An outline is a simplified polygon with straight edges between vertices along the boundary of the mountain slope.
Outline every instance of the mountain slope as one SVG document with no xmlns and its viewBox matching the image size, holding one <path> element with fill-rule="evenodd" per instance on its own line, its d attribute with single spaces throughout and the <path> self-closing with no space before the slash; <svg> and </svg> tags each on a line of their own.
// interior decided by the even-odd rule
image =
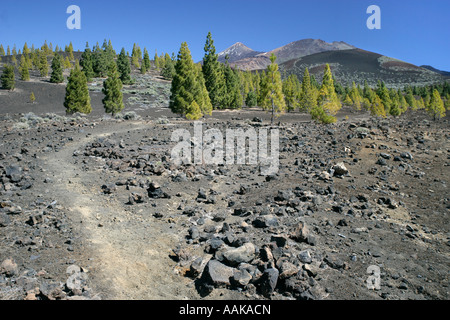
<svg viewBox="0 0 450 320">
<path fill-rule="evenodd" d="M 262 52 L 255 51 L 249 48 L 242 43 L 240 42 L 235 43 L 235 44 L 223 51 L 218 54 L 218 61 L 225 63 L 226 59 L 227 54 L 228 55 L 229 61 L 230 64 L 239 60 L 253 57 L 261 53 Z"/>
<path fill-rule="evenodd" d="M 290 60 L 280 64 L 280 70 L 289 74 L 296 74 L 301 80 L 306 66 L 309 70 L 310 74 L 314 75 L 318 81 L 321 81 L 326 63 L 330 64 L 334 76 L 342 85 L 350 85 L 353 81 L 362 85 L 366 79 L 370 86 L 376 86 L 378 80 L 383 80 L 389 87 L 402 87 L 406 85 L 422 85 L 431 84 L 436 82 L 443 81 L 443 77 L 438 73 L 416 66 L 409 63 L 388 57 L 375 53 L 359 49 L 353 49 L 349 50 L 328 51 Z"/>
<path fill-rule="evenodd" d="M 440 70 L 428 65 L 422 65 L 421 67 L 429 70 L 440 74 L 447 78 L 450 78 L 450 72 L 448 71 L 446 71 Z"/>
<path fill-rule="evenodd" d="M 282 63 L 294 59 L 317 53 L 329 51 L 337 51 L 342 50 L 355 49 L 355 47 L 344 42 L 336 42 L 328 43 L 319 39 L 304 39 L 302 40 L 292 42 L 286 45 L 270 51 L 261 53 L 252 50 L 240 43 L 238 43 L 219 54 L 219 57 L 228 54 L 230 55 L 230 64 L 243 70 L 248 70 L 265 69 L 270 63 L 270 56 L 274 53 L 277 57 L 277 63 Z M 232 60 L 230 53 L 234 55 Z M 234 54 L 235 51 L 240 54 Z"/>
<path fill-rule="evenodd" d="M 270 57 L 272 53 L 276 55 L 278 64 L 283 62 L 317 53 L 328 51 L 336 51 L 343 50 L 356 49 L 356 47 L 350 45 L 344 42 L 338 42 L 328 43 L 322 40 L 318 39 L 305 39 L 289 43 L 289 44 L 263 54 L 265 56 Z"/>
</svg>

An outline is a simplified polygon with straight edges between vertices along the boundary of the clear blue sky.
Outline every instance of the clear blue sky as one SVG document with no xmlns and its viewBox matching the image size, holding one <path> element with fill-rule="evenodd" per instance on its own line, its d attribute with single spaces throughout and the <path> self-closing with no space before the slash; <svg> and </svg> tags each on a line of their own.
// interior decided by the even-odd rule
<svg viewBox="0 0 450 320">
<path fill-rule="evenodd" d="M 2 1 L 0 8 L 0 42 L 3 46 L 16 44 L 18 49 L 22 49 L 24 43 L 42 45 L 44 40 L 63 47 L 72 40 L 75 50 L 84 50 L 86 40 L 92 46 L 98 41 L 101 45 L 104 39 L 110 39 L 117 52 L 124 46 L 130 53 L 134 42 L 138 43 L 143 50 L 145 46 L 153 57 L 156 48 L 160 52 L 177 53 L 181 43 L 186 40 L 196 62 L 202 60 L 206 34 L 211 30 L 218 53 L 238 41 L 257 51 L 268 51 L 297 40 L 308 38 L 318 38 L 328 41 L 344 41 L 357 47 L 403 60 L 417 65 L 428 64 L 442 70 L 450 71 L 450 35 L 450 0 L 331 0 L 314 1 L 292 0 L 168 0 L 136 0 L 116 1 L 94 0 L 24 0 L 22 1 Z M 73 3 L 81 8 L 81 30 L 70 30 L 65 26 L 68 16 L 66 8 Z M 369 30 L 365 25 L 369 16 L 366 12 L 367 7 L 373 4 L 381 8 L 381 30 Z"/>
</svg>

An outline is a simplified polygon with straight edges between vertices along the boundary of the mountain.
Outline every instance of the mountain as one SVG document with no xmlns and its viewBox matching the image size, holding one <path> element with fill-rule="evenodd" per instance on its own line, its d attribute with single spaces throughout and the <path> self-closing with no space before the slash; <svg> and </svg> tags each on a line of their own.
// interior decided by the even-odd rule
<svg viewBox="0 0 450 320">
<path fill-rule="evenodd" d="M 336 51 L 343 50 L 356 49 L 357 48 L 344 42 L 338 42 L 328 43 L 322 40 L 318 39 L 305 39 L 289 43 L 289 44 L 263 54 L 265 56 L 270 57 L 273 52 L 277 58 L 277 63 L 283 63 L 283 62 L 317 53 L 328 51 Z"/>
<path fill-rule="evenodd" d="M 317 53 L 329 51 L 336 51 L 343 50 L 354 49 L 357 48 L 344 42 L 337 42 L 328 43 L 319 39 L 305 39 L 293 42 L 286 45 L 268 52 L 258 52 L 251 49 L 240 43 L 238 43 L 227 49 L 219 54 L 219 61 L 225 61 L 225 56 L 227 53 L 230 57 L 229 61 L 232 66 L 237 67 L 243 70 L 248 70 L 265 69 L 270 63 L 270 56 L 274 53 L 277 57 L 277 62 L 278 64 L 297 58 Z"/>
<path fill-rule="evenodd" d="M 262 52 L 255 51 L 246 46 L 243 43 L 239 42 L 235 43 L 235 44 L 223 51 L 218 54 L 218 61 L 225 63 L 226 59 L 227 54 L 228 55 L 229 61 L 230 64 L 237 61 L 248 58 L 254 57 Z"/>
<path fill-rule="evenodd" d="M 351 85 L 352 81 L 363 86 L 365 79 L 370 86 L 376 86 L 378 80 L 382 80 L 390 87 L 403 87 L 407 85 L 425 85 L 443 81 L 443 76 L 435 72 L 429 70 L 403 61 L 360 49 L 351 49 L 349 50 L 339 50 L 322 52 L 290 60 L 280 64 L 280 72 L 288 74 L 296 74 L 301 80 L 306 66 L 310 73 L 320 82 L 322 78 L 326 63 L 328 63 L 336 79 L 343 85 Z"/>
<path fill-rule="evenodd" d="M 231 66 L 243 70 L 265 70 L 270 63 L 270 56 L 274 53 L 277 57 L 277 61 L 283 74 L 296 74 L 301 80 L 306 66 L 312 75 L 320 82 L 322 78 L 325 65 L 329 64 L 336 79 L 343 85 L 350 85 L 353 81 L 363 86 L 365 79 L 370 86 L 376 86 L 379 79 L 391 87 L 403 87 L 407 85 L 414 85 L 421 86 L 443 81 L 450 73 L 438 70 L 428 66 L 421 67 L 376 53 L 363 50 L 341 41 L 337 41 L 329 43 L 319 39 L 303 39 L 267 52 L 259 52 L 251 49 L 239 42 L 219 54 L 219 61 L 224 62 L 227 54 Z"/>
<path fill-rule="evenodd" d="M 448 71 L 444 71 L 440 70 L 428 65 L 422 65 L 421 67 L 429 70 L 440 74 L 447 78 L 450 78 L 450 72 Z"/>
</svg>

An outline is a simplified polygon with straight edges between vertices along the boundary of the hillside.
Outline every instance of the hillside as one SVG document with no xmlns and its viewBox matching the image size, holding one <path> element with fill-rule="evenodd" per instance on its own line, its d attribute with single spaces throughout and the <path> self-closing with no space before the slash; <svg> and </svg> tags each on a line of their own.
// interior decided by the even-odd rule
<svg viewBox="0 0 450 320">
<path fill-rule="evenodd" d="M 330 51 L 315 54 L 288 61 L 280 64 L 280 70 L 289 74 L 295 74 L 301 79 L 306 67 L 320 82 L 326 64 L 329 64 L 336 79 L 344 85 L 349 85 L 354 81 L 362 85 L 366 79 L 370 86 L 376 86 L 378 80 L 384 81 L 388 86 L 395 87 L 402 87 L 406 85 L 426 85 L 436 82 L 443 81 L 443 77 L 438 73 L 416 66 L 409 63 L 388 57 L 375 53 L 359 49 L 351 49 L 353 50 Z"/>
<path fill-rule="evenodd" d="M 230 64 L 243 70 L 254 70 L 266 68 L 270 63 L 270 56 L 274 53 L 277 57 L 277 62 L 280 63 L 317 53 L 329 51 L 334 51 L 355 49 L 355 47 L 344 42 L 336 42 L 328 43 L 319 39 L 305 39 L 301 40 L 295 41 L 286 45 L 267 52 L 257 52 L 240 43 L 236 44 L 219 54 L 219 61 L 228 53 L 230 56 Z"/>
<path fill-rule="evenodd" d="M 450 72 L 448 71 L 446 71 L 440 70 L 428 65 L 422 65 L 421 67 L 429 70 L 440 74 L 445 77 L 445 78 L 450 79 Z"/>
<path fill-rule="evenodd" d="M 329 43 L 319 39 L 303 39 L 267 52 L 259 52 L 252 49 L 239 42 L 218 54 L 220 62 L 225 62 L 225 56 L 228 55 L 230 64 L 235 68 L 243 70 L 264 70 L 270 63 L 270 55 L 275 54 L 281 71 L 290 74 L 295 74 L 301 78 L 306 67 L 320 82 L 325 65 L 329 63 L 335 77 L 344 85 L 349 85 L 354 81 L 362 85 L 366 79 L 370 86 L 375 86 L 380 79 L 390 87 L 403 87 L 408 84 L 422 86 L 445 80 L 449 74 L 429 66 L 420 67 L 406 62 L 388 57 L 381 54 L 363 50 L 341 41 L 337 41 Z"/>
</svg>

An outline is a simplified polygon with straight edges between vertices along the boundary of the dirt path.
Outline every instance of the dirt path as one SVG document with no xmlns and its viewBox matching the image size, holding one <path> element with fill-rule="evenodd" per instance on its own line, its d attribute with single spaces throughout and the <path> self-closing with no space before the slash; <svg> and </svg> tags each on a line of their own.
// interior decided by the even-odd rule
<svg viewBox="0 0 450 320">
<path fill-rule="evenodd" d="M 84 172 L 81 166 L 74 163 L 73 153 L 99 137 L 106 137 L 112 134 L 145 128 L 143 124 L 132 127 L 128 125 L 111 128 L 97 129 L 90 135 L 68 144 L 54 156 L 49 156 L 41 159 L 43 168 L 48 168 L 48 175 L 53 176 L 54 182 L 50 188 L 50 193 L 54 195 L 60 205 L 67 209 L 75 228 L 80 228 L 80 232 L 87 243 L 90 252 L 84 253 L 94 267 L 90 277 L 102 296 L 109 299 L 146 300 L 182 299 L 186 298 L 193 299 L 197 298 L 195 289 L 187 287 L 182 278 L 175 274 L 174 270 L 175 262 L 170 259 L 169 254 L 179 241 L 177 233 L 165 231 L 171 227 L 164 221 L 160 221 L 143 215 L 135 216 L 121 208 L 124 206 L 112 197 L 106 197 L 99 192 L 99 184 L 102 180 L 101 171 L 94 171 Z"/>
</svg>

